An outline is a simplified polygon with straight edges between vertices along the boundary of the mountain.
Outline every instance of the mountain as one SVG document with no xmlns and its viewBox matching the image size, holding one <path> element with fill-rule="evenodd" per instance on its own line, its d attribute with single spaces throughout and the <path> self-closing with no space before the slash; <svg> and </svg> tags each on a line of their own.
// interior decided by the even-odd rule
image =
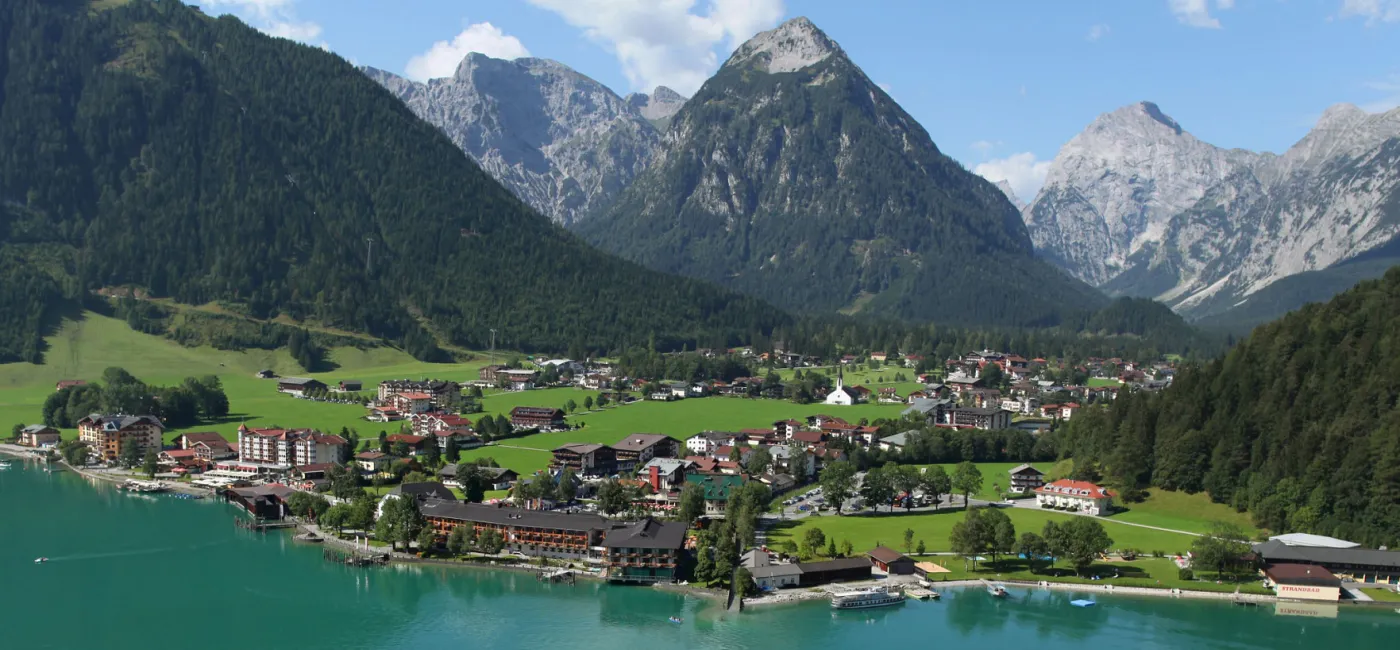
<svg viewBox="0 0 1400 650">
<path fill-rule="evenodd" d="M 1006 180 L 996 181 L 995 185 L 1018 210 L 1025 209 L 1025 204 L 1017 195 L 1009 183 Z"/>
<path fill-rule="evenodd" d="M 1155 297 L 1189 318 L 1244 324 L 1259 323 L 1302 305 L 1305 299 L 1335 295 L 1317 292 L 1369 268 L 1369 278 L 1385 265 L 1373 261 L 1306 281 L 1311 291 L 1295 293 L 1276 290 L 1261 298 L 1267 306 L 1247 305 L 1258 292 L 1299 273 L 1322 272 L 1390 244 L 1400 229 L 1400 110 L 1374 116 L 1348 104 L 1328 108 L 1311 132 L 1282 155 L 1220 149 L 1194 138 L 1155 106 L 1145 101 L 1102 116 L 1063 147 L 1051 166 L 1045 187 L 1022 213 L 1041 255 L 1112 295 Z"/>
<path fill-rule="evenodd" d="M 610 201 L 650 163 L 660 145 L 660 135 L 649 120 L 664 119 L 685 99 L 662 86 L 639 108 L 596 81 L 552 60 L 533 58 L 502 60 L 472 52 L 461 62 L 452 77 L 418 83 L 375 68 L 363 68 L 364 73 L 394 93 L 419 116 L 440 128 L 467 154 L 516 195 L 558 223 L 569 224 Z"/>
<path fill-rule="evenodd" d="M 1259 328 L 1217 360 L 1198 367 L 1183 366 L 1171 386 L 1159 393 L 1123 393 L 1106 409 L 1087 409 L 1059 432 L 1058 452 L 1074 459 L 1076 470 L 1095 468 L 1128 499 L 1145 487 L 1208 493 L 1212 499 L 1250 512 L 1255 524 L 1274 533 L 1303 532 L 1341 537 L 1369 546 L 1400 544 L 1400 408 L 1400 357 L 1383 352 L 1400 347 L 1400 268 L 1392 268 L 1377 280 L 1368 280 L 1322 304 L 1312 304 Z"/>
<path fill-rule="evenodd" d="M 1127 270 L 1127 258 L 1147 244 L 1161 240 L 1168 219 L 1195 204 L 1208 189 L 1236 171 L 1249 168 L 1260 156 L 1246 151 L 1221 149 L 1196 139 L 1151 102 L 1142 102 L 1099 116 L 1088 128 L 1063 146 L 1049 168 L 1043 188 L 1024 210 L 1025 221 L 1038 252 L 1087 282 L 1100 286 Z"/>
<path fill-rule="evenodd" d="M 669 124 L 671 118 L 688 99 L 673 90 L 664 86 L 657 86 L 650 95 L 643 93 L 631 93 L 623 99 L 635 110 L 654 125 L 658 129 L 664 131 Z"/>
<path fill-rule="evenodd" d="M 121 286 L 189 305 L 212 303 L 229 312 L 368 333 L 399 344 L 421 358 L 439 357 L 434 340 L 483 349 L 496 331 L 498 345 L 524 349 L 612 349 L 653 339 L 658 348 L 708 345 L 769 333 L 790 319 L 770 306 L 699 282 L 662 275 L 600 253 L 521 202 L 463 154 L 446 136 L 340 57 L 251 29 L 233 17 L 212 18 L 177 2 L 138 0 L 94 6 L 38 0 L 12 0 L 0 6 L 0 33 L 10 53 L 0 65 L 0 336 L 0 359 L 39 360 L 41 328 L 66 304 L 87 303 L 98 289 Z"/>
<path fill-rule="evenodd" d="M 1020 325 L 1060 324 L 1067 313 L 1099 307 L 1106 302 L 1101 295 L 1034 257 L 1031 241 L 1016 209 L 997 188 L 941 153 L 924 129 L 856 66 L 839 46 L 805 18 L 795 18 L 742 44 L 711 79 L 673 116 L 655 162 L 610 207 L 578 223 L 575 230 L 596 245 L 660 270 L 703 278 L 798 311 L 872 314 L 928 321 Z"/>
</svg>

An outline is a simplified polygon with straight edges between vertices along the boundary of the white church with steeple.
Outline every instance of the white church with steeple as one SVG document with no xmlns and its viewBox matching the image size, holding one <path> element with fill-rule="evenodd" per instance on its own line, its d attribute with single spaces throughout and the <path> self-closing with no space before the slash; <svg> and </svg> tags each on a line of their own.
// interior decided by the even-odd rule
<svg viewBox="0 0 1400 650">
<path fill-rule="evenodd" d="M 828 405 L 834 405 L 847 406 L 856 404 L 858 400 L 856 393 L 850 389 L 844 386 L 842 370 L 838 367 L 838 376 L 835 386 L 825 399 L 824 403 Z"/>
</svg>

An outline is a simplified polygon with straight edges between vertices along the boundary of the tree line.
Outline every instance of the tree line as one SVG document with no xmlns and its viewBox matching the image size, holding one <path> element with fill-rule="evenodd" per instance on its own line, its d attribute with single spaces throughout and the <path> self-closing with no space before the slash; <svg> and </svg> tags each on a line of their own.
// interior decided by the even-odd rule
<svg viewBox="0 0 1400 650">
<path fill-rule="evenodd" d="M 141 381 L 122 368 L 111 367 L 104 370 L 101 381 L 66 387 L 51 394 L 46 398 L 42 408 L 43 424 L 58 428 L 74 428 L 81 419 L 93 413 L 151 415 L 159 417 L 167 428 L 181 428 L 226 417 L 229 411 L 229 400 L 217 375 L 189 377 L 176 386 L 152 386 Z"/>
<path fill-rule="evenodd" d="M 1389 352 L 1400 348 L 1400 269 L 1392 269 L 1381 279 L 1366 282 L 1324 304 L 1309 305 L 1255 331 L 1222 358 L 1184 368 L 1164 392 L 1123 394 L 1105 409 L 1087 409 L 1062 428 L 1058 453 L 1075 459 L 1075 472 L 1088 477 L 1102 476 L 1131 501 L 1149 487 L 1210 495 L 1211 499 L 1250 513 L 1256 525 L 1277 532 L 1299 531 L 1334 536 L 1374 546 L 1400 544 L 1400 380 L 1400 357 Z"/>
</svg>

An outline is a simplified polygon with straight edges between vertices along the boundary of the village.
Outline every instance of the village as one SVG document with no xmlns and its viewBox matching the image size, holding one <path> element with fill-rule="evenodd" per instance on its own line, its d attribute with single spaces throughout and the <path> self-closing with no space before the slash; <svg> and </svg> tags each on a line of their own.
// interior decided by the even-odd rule
<svg viewBox="0 0 1400 650">
<path fill-rule="evenodd" d="M 726 586 L 760 601 L 831 595 L 815 587 L 915 575 L 903 585 L 935 594 L 932 582 L 976 578 L 976 573 L 950 567 L 980 553 L 1017 550 L 990 538 L 977 549 L 913 546 L 912 529 L 904 532 L 904 553 L 893 549 L 899 531 L 860 550 L 845 540 L 812 540 L 818 517 L 878 517 L 882 522 L 959 508 L 1051 512 L 1098 519 L 1117 510 L 1111 489 L 1088 481 L 1046 476 L 1055 455 L 1035 452 L 1036 443 L 1085 409 L 1109 403 L 1122 391 L 1159 390 L 1174 380 L 1174 363 L 1091 358 L 1078 367 L 985 350 L 930 364 L 921 356 L 878 353 L 833 359 L 829 366 L 801 355 L 701 350 L 692 355 L 734 357 L 767 375 L 672 380 L 624 375 L 608 362 L 545 358 L 482 366 L 473 379 L 389 379 L 369 387 L 351 378 L 329 385 L 317 379 L 257 373 L 274 390 L 291 398 L 362 404 L 367 427 L 385 426 L 376 439 L 357 432 L 239 425 L 234 440 L 215 432 L 180 432 L 167 440 L 161 419 L 149 415 L 93 414 L 79 420 L 75 440 L 44 424 L 24 427 L 15 442 L 22 447 L 69 451 L 79 444 L 87 456 L 77 468 L 130 474 L 138 469 L 157 484 L 234 503 L 259 527 L 298 525 L 367 556 L 412 553 L 416 557 L 534 560 L 613 582 Z M 610 442 L 568 441 L 577 404 L 513 407 L 506 416 L 476 415 L 482 394 L 568 388 L 591 391 L 584 408 L 701 399 L 721 410 L 728 400 L 806 401 L 824 412 L 764 422 L 736 430 L 698 429 L 687 437 L 633 432 Z M 1358 549 L 1341 540 L 1283 534 L 1253 547 L 1260 583 L 1281 597 L 1338 601 L 1343 579 L 1376 584 L 1400 584 L 1400 552 Z M 983 477 L 970 457 L 949 475 L 926 450 L 944 446 L 978 445 L 1000 449 L 998 475 Z M 500 465 L 487 453 L 546 435 L 554 441 L 547 467 L 531 471 Z M 841 410 L 863 404 L 895 405 L 897 417 L 847 420 Z M 845 382 L 874 368 L 897 374 L 891 385 Z M 1086 565 L 1133 555 L 1127 548 L 1095 547 Z M 1172 548 L 1175 567 L 1189 571 L 1191 553 Z M 848 487 L 834 495 L 830 476 L 845 473 Z M 1081 384 L 1058 381 L 1078 374 Z"/>
</svg>

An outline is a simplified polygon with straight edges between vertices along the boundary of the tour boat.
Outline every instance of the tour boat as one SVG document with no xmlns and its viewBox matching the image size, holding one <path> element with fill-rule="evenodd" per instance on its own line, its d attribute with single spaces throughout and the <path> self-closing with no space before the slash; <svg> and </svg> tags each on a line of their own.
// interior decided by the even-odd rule
<svg viewBox="0 0 1400 650">
<path fill-rule="evenodd" d="M 904 593 L 877 588 L 856 591 L 835 593 L 832 597 L 831 604 L 832 609 L 860 609 L 898 605 L 906 600 Z"/>
</svg>

